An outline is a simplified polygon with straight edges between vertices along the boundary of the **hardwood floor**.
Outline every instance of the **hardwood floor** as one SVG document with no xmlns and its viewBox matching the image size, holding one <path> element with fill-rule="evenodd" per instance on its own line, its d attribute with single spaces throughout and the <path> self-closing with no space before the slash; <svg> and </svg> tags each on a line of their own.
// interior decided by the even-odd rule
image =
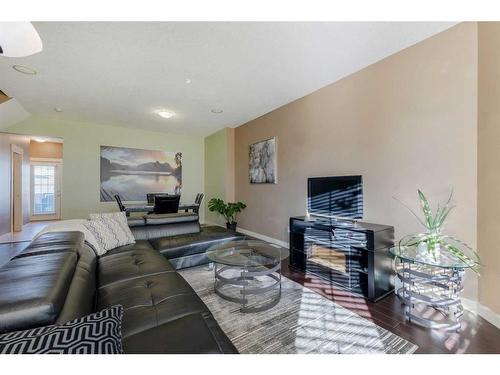
<svg viewBox="0 0 500 375">
<path fill-rule="evenodd" d="M 462 330 L 458 332 L 448 332 L 436 330 L 429 330 L 407 322 L 404 316 L 404 307 L 396 296 L 392 294 L 376 303 L 368 301 L 330 284 L 325 280 L 290 269 L 286 260 L 282 268 L 283 275 L 307 287 L 325 297 L 357 313 L 365 318 L 419 346 L 417 353 L 437 353 L 442 354 L 446 353 L 461 354 L 465 353 L 500 354 L 500 330 L 476 314 L 466 310 L 462 318 Z"/>
</svg>

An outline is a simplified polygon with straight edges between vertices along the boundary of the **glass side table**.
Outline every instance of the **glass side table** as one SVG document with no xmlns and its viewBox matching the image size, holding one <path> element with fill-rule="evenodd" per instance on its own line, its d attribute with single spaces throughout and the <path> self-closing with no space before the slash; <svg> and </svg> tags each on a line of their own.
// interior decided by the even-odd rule
<svg viewBox="0 0 500 375">
<path fill-rule="evenodd" d="M 401 287 L 396 289 L 396 294 L 406 306 L 405 315 L 409 321 L 428 328 L 448 330 L 457 330 L 461 328 L 460 318 L 463 313 L 463 307 L 461 303 L 460 294 L 463 289 L 464 274 L 466 269 L 475 267 L 479 264 L 479 260 L 467 259 L 455 255 L 443 248 L 435 256 L 419 249 L 417 245 L 403 240 L 400 245 L 390 249 L 390 253 L 396 258 L 396 265 L 397 277 L 401 282 Z M 467 253 L 466 249 L 463 244 L 458 241 L 452 245 Z M 405 243 L 411 243 L 408 245 L 401 245 Z"/>
</svg>

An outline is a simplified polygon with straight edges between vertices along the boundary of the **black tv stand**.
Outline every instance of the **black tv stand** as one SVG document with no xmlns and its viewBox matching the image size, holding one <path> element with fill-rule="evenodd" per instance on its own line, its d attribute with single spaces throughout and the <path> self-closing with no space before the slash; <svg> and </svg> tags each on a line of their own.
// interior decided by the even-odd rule
<svg viewBox="0 0 500 375">
<path fill-rule="evenodd" d="M 310 222 L 328 222 L 334 225 L 352 225 L 356 224 L 359 220 L 339 217 L 331 217 L 315 215 L 308 215 L 304 216 L 304 220 L 306 220 Z"/>
<path fill-rule="evenodd" d="M 317 216 L 290 217 L 290 267 L 315 275 L 333 284 L 346 289 L 353 293 L 358 294 L 372 301 L 377 301 L 394 291 L 394 278 L 395 274 L 389 250 L 394 244 L 394 228 L 390 226 Z"/>
</svg>

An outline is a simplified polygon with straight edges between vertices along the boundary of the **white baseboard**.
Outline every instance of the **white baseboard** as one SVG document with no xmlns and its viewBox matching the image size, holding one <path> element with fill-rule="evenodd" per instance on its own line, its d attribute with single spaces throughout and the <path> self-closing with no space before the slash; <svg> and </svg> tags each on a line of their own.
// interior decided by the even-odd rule
<svg viewBox="0 0 500 375">
<path fill-rule="evenodd" d="M 288 242 L 285 242 L 268 236 L 264 235 L 248 230 L 241 228 L 238 227 L 237 230 L 238 232 L 257 238 L 277 245 L 288 248 L 289 246 Z"/>
<path fill-rule="evenodd" d="M 243 228 L 237 227 L 237 232 L 263 240 L 280 246 L 288 248 L 289 247 L 289 243 L 267 236 L 248 230 L 247 230 Z M 203 224 L 208 225 L 217 226 L 225 228 L 226 227 L 218 223 L 210 222 L 206 222 Z"/>
<path fill-rule="evenodd" d="M 476 301 L 471 300 L 466 298 L 461 298 L 464 308 L 480 316 L 495 326 L 500 329 L 500 314 L 495 313 L 494 311 Z"/>
<path fill-rule="evenodd" d="M 500 328 L 500 314 L 498 314 L 493 311 L 487 307 L 480 304 L 478 304 L 478 314 L 486 320 L 497 327 L 498 328 Z"/>
</svg>

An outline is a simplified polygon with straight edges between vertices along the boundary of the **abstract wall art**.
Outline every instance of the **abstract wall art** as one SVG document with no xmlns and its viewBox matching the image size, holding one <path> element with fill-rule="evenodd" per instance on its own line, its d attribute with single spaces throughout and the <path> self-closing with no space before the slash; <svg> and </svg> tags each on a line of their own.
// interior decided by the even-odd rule
<svg viewBox="0 0 500 375">
<path fill-rule="evenodd" d="M 264 184 L 268 183 L 273 184 L 277 183 L 277 151 L 276 138 L 270 138 L 250 145 L 249 152 L 249 180 L 251 184 Z"/>
</svg>

